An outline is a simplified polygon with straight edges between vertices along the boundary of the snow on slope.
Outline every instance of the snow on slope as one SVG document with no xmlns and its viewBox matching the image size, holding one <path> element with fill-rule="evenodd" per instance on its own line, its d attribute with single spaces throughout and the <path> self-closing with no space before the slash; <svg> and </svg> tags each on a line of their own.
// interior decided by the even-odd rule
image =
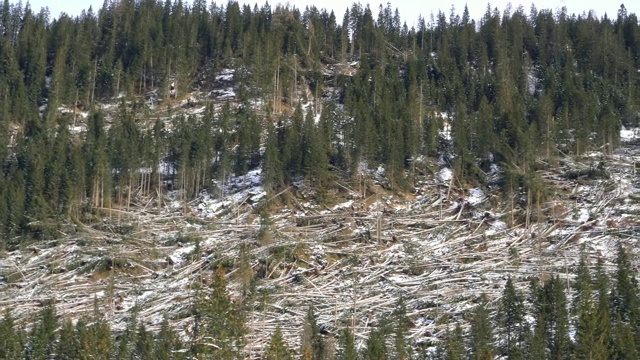
<svg viewBox="0 0 640 360">
<path fill-rule="evenodd" d="M 318 312 L 320 324 L 333 334 L 354 320 L 360 345 L 379 314 L 390 312 L 400 295 L 405 298 L 413 325 L 409 339 L 425 345 L 440 338 L 448 325 L 440 321 L 443 316 L 465 321 L 461 314 L 472 307 L 481 293 L 493 300 L 500 296 L 506 278 L 511 275 L 520 286 L 526 286 L 527 277 L 552 274 L 571 279 L 570 271 L 584 248 L 592 265 L 600 256 L 610 269 L 618 241 L 634 241 L 640 231 L 639 203 L 640 182 L 629 165 L 640 160 L 639 146 L 622 148 L 605 160 L 610 179 L 563 180 L 567 188 L 559 188 L 554 212 L 545 213 L 545 220 L 525 228 L 523 224 L 511 226 L 510 205 L 492 200 L 490 189 L 454 189 L 466 196 L 465 207 L 441 207 L 442 190 L 449 186 L 445 176 L 421 179 L 417 190 L 421 200 L 389 194 L 374 186 L 375 202 L 347 193 L 327 210 L 308 200 L 288 203 L 272 215 L 269 227 L 262 224 L 255 208 L 265 197 L 259 169 L 218 184 L 219 193 L 205 194 L 187 205 L 136 212 L 116 208 L 118 216 L 78 232 L 69 231 L 57 242 L 46 242 L 0 255 L 0 313 L 9 307 L 19 319 L 26 319 L 49 298 L 55 298 L 59 314 L 71 317 L 91 313 L 95 297 L 106 318 L 112 320 L 116 330 L 122 330 L 134 304 L 142 309 L 138 316 L 151 329 L 158 329 L 163 314 L 167 314 L 176 330 L 183 331 L 194 323 L 187 310 L 194 294 L 192 286 L 213 273 L 213 264 L 237 262 L 240 246 L 248 246 L 254 259 L 250 264 L 258 281 L 258 290 L 268 295 L 269 304 L 257 304 L 249 319 L 254 350 L 264 346 L 276 325 L 280 325 L 291 344 L 297 343 L 306 308 L 312 304 Z M 228 275 L 233 296 L 241 294 L 236 272 Z M 270 235 L 266 241 L 257 235 L 266 229 Z M 550 175 L 548 181 L 563 177 L 560 172 Z M 259 358 L 259 351 L 251 350 L 250 358 Z M 115 230 L 130 227 L 129 233 Z"/>
</svg>

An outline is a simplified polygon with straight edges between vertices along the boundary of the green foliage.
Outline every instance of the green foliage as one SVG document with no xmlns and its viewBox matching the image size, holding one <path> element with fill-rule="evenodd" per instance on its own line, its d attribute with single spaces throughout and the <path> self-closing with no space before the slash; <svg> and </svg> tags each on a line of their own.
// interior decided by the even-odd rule
<svg viewBox="0 0 640 360">
<path fill-rule="evenodd" d="M 156 339 L 153 343 L 153 358 L 159 360 L 168 360 L 174 358 L 174 350 L 181 350 L 181 344 L 178 337 L 172 329 L 171 329 L 168 318 L 165 316 L 161 324 L 161 327 L 156 337 Z"/>
<path fill-rule="evenodd" d="M 282 334 L 280 327 L 277 327 L 270 340 L 269 345 L 265 353 L 265 360 L 289 360 L 293 359 L 291 351 L 287 346 Z"/>
<path fill-rule="evenodd" d="M 165 190 L 182 190 L 184 204 L 203 189 L 212 189 L 213 179 L 226 181 L 262 165 L 265 189 L 271 194 L 302 179 L 316 190 L 320 200 L 333 185 L 333 176 L 354 176 L 360 166 L 383 167 L 391 189 L 411 186 L 418 160 L 424 155 L 435 157 L 443 153 L 452 162 L 458 182 L 485 183 L 491 165 L 502 164 L 507 173 L 503 186 L 509 190 L 531 192 L 535 202 L 546 197 L 544 184 L 533 170 L 541 158 L 602 148 L 609 152 L 619 144 L 619 127 L 638 124 L 638 81 L 634 78 L 640 56 L 638 16 L 623 9 L 615 20 L 534 9 L 527 15 L 521 7 L 503 16 L 489 10 L 476 25 L 467 14 L 436 14 L 428 27 L 423 20 L 415 29 L 406 27 L 389 3 L 374 20 L 372 8 L 354 3 L 339 24 L 333 13 L 312 7 L 304 11 L 288 6 L 243 7 L 233 1 L 225 6 L 208 6 L 200 1 L 192 4 L 124 1 L 104 4 L 97 12 L 88 11 L 77 17 L 50 18 L 46 12 L 7 3 L 3 8 L 3 38 L 0 42 L 0 156 L 4 171 L 0 176 L 0 219 L 3 234 L 54 237 L 59 220 L 94 220 L 106 208 L 133 204 L 137 195 L 157 197 L 159 207 Z M 189 93 L 215 82 L 208 74 L 221 69 L 232 69 L 237 98 L 219 107 L 209 102 L 201 118 L 177 116 L 171 108 Z M 157 94 L 172 119 L 166 129 L 159 115 L 151 127 L 152 110 L 142 98 L 150 93 Z M 123 94 L 117 114 L 108 123 L 97 105 Z M 599 168 L 567 173 L 567 177 L 607 177 L 605 170 Z M 78 136 L 68 130 L 86 121 L 86 133 Z M 8 147 L 10 126 L 20 129 Z M 438 133 L 446 127 L 453 136 L 450 140 Z M 76 111 L 90 111 L 86 120 L 76 115 Z"/>
<path fill-rule="evenodd" d="M 501 348 L 503 353 L 509 359 L 524 359 L 524 343 L 528 330 L 524 318 L 525 313 L 524 304 L 524 300 L 521 294 L 515 289 L 512 278 L 508 277 L 502 296 L 498 312 L 498 328 L 503 341 Z"/>
<path fill-rule="evenodd" d="M 389 332 L 387 321 L 386 319 L 381 319 L 380 322 L 376 328 L 372 329 L 366 341 L 366 347 L 363 351 L 362 358 L 366 360 L 385 360 L 390 358 L 389 350 L 386 342 L 387 338 L 388 330 Z"/>
<path fill-rule="evenodd" d="M 309 306 L 303 327 L 301 343 L 301 349 L 300 351 L 303 359 L 308 360 L 324 360 L 327 355 L 325 340 L 320 332 L 320 328 L 317 322 L 317 316 L 313 308 Z"/>
<path fill-rule="evenodd" d="M 29 357 L 36 359 L 48 359 L 54 352 L 55 332 L 58 326 L 58 321 L 54 305 L 49 303 L 40 312 L 36 323 L 29 334 L 28 339 L 30 344 L 29 349 Z"/>
<path fill-rule="evenodd" d="M 392 329 L 394 337 L 393 358 L 402 360 L 411 358 L 412 351 L 409 342 L 409 334 L 410 322 L 407 316 L 407 311 L 404 297 L 400 297 L 397 302 L 391 315 L 392 325 Z"/>
<path fill-rule="evenodd" d="M 638 312 L 639 311 L 638 304 L 638 283 L 632 271 L 631 260 L 622 244 L 618 244 L 618 250 L 616 262 L 617 266 L 617 270 L 615 274 L 615 285 L 612 294 L 612 306 L 614 310 L 614 320 L 617 315 L 620 320 L 634 327 L 638 326 L 638 322 L 640 319 Z"/>
<path fill-rule="evenodd" d="M 466 354 L 464 340 L 462 330 L 459 323 L 458 323 L 452 333 L 448 328 L 445 336 L 444 341 L 439 347 L 437 351 L 437 358 L 443 360 L 462 360 L 466 358 Z"/>
<path fill-rule="evenodd" d="M 23 235 L 43 239 L 58 235 L 60 221 L 95 221 L 113 206 L 131 206 L 137 196 L 156 197 L 159 208 L 166 190 L 181 190 L 183 204 L 215 184 L 228 185 L 231 177 L 262 166 L 263 185 L 270 197 L 303 179 L 321 197 L 339 176 L 355 178 L 360 167 L 383 167 L 391 189 L 409 186 L 423 155 L 451 160 L 459 183 L 486 183 L 488 170 L 498 163 L 506 170 L 502 189 L 511 196 L 523 191 L 536 204 L 550 195 L 536 165 L 561 153 L 579 154 L 601 148 L 609 152 L 619 144 L 619 126 L 638 126 L 639 108 L 640 27 L 637 16 L 622 6 L 616 19 L 533 9 L 527 15 L 522 8 L 502 14 L 489 8 L 478 24 L 464 10 L 462 15 L 437 13 L 428 27 L 423 19 L 414 30 L 404 26 L 391 6 L 381 7 L 376 20 L 369 5 L 352 4 L 339 23 L 332 13 L 311 6 L 303 12 L 287 5 L 245 7 L 232 1 L 224 6 L 166 1 L 106 1 L 98 11 L 52 18 L 45 12 L 5 1 L 0 9 L 0 223 L 1 248 L 18 247 Z M 565 292 L 566 284 L 556 276 L 531 290 L 530 308 L 509 278 L 493 320 L 483 302 L 474 312 L 466 344 L 460 327 L 447 334 L 438 352 L 445 359 L 504 357 L 509 359 L 636 358 L 640 347 L 640 295 L 630 256 L 621 244 L 611 285 L 601 263 L 593 278 L 583 262 L 578 268 L 571 305 Z M 98 312 L 73 324 L 57 318 L 53 305 L 46 306 L 26 333 L 7 312 L 0 324 L 0 358 L 93 358 L 172 358 L 181 344 L 166 318 L 156 339 L 135 317 L 117 341 Z M 246 330 L 243 309 L 229 295 L 221 269 L 198 294 L 190 355 L 221 359 L 242 357 Z M 399 303 L 386 324 L 370 332 L 364 357 L 406 359 L 412 357 L 405 303 Z M 201 117 L 177 114 L 173 109 L 188 93 L 215 82 L 209 74 L 232 68 L 237 98 L 224 104 L 209 103 Z M 304 327 L 301 356 L 318 360 L 331 356 L 311 308 Z M 244 295 L 251 295 L 253 275 L 245 248 L 239 273 Z M 565 173 L 568 179 L 600 179 L 608 176 L 602 163 L 593 168 Z M 357 358 L 353 334 L 344 330 L 341 358 Z M 99 108 L 123 93 L 117 112 L 107 117 Z M 163 101 L 152 113 L 143 98 L 153 92 Z M 272 247 L 277 258 L 293 257 L 294 250 Z M 269 242 L 269 222 L 265 215 L 260 240 Z M 95 263 L 101 270 L 124 264 L 117 260 Z M 527 314 L 536 318 L 531 332 L 524 318 Z M 87 125 L 84 133 L 70 131 L 76 125 Z M 569 337 L 570 324 L 577 330 L 574 340 Z M 86 120 L 75 113 L 88 110 Z M 438 134 L 446 128 L 453 138 Z"/>
<path fill-rule="evenodd" d="M 192 346 L 192 352 L 194 356 L 205 356 L 217 359 L 239 359 L 243 357 L 242 351 L 244 347 L 245 337 L 247 330 L 245 326 L 245 316 L 241 306 L 231 299 L 226 289 L 227 285 L 223 268 L 218 268 L 212 277 L 210 285 L 200 290 L 194 310 L 197 324 L 193 330 L 194 340 Z"/>
<path fill-rule="evenodd" d="M 339 346 L 339 350 L 337 354 L 338 360 L 358 360 L 358 353 L 355 346 L 355 339 L 353 333 L 349 327 L 344 327 L 340 333 Z"/>
<path fill-rule="evenodd" d="M 487 307 L 486 299 L 483 298 L 478 306 L 477 305 L 472 316 L 470 335 L 470 359 L 479 360 L 488 360 L 493 359 L 495 355 L 494 344 L 495 341 L 493 333 L 493 327 L 490 319 L 489 310 Z"/>
<path fill-rule="evenodd" d="M 62 324 L 59 330 L 59 341 L 57 345 L 56 354 L 59 359 L 70 360 L 81 358 L 81 349 L 80 345 L 79 340 L 76 336 L 75 332 L 75 328 L 70 320 L 65 320 Z"/>
<path fill-rule="evenodd" d="M 608 316 L 598 311 L 597 306 L 593 300 L 592 287 L 592 279 L 588 269 L 584 255 L 583 255 L 578 266 L 577 273 L 577 278 L 574 284 L 575 293 L 573 309 L 574 315 L 574 326 L 576 330 L 576 338 L 574 350 L 575 356 L 579 359 L 604 359 L 608 358 L 607 345 L 608 340 L 602 328 L 602 316 Z"/>
<path fill-rule="evenodd" d="M 15 359 L 19 358 L 23 351 L 24 341 L 24 335 L 21 329 L 17 327 L 14 319 L 9 311 L 7 310 L 0 321 L 0 358 L 5 359 Z"/>
</svg>

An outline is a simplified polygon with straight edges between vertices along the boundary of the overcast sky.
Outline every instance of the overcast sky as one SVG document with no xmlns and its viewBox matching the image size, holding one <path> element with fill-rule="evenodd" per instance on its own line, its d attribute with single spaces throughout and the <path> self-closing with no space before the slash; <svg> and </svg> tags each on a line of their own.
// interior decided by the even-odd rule
<svg viewBox="0 0 640 360">
<path fill-rule="evenodd" d="M 466 3 L 473 19 L 479 19 L 485 12 L 487 5 L 487 1 L 443 0 L 428 0 L 424 1 L 408 0 L 394 0 L 390 1 L 392 8 L 398 9 L 403 20 L 410 27 L 416 24 L 419 14 L 429 21 L 431 13 L 436 14 L 441 11 L 448 16 L 453 5 L 456 9 L 456 13 L 461 14 Z M 589 10 L 594 10 L 599 18 L 606 13 L 611 18 L 615 18 L 621 3 L 625 1 L 605 0 L 535 0 L 536 9 L 550 9 L 555 10 L 563 6 L 567 8 L 569 14 L 580 14 Z M 95 13 L 102 5 L 103 0 L 31 0 L 30 3 L 33 10 L 37 12 L 41 7 L 48 6 L 52 17 L 57 17 L 62 11 L 73 16 L 79 15 L 81 11 L 92 5 Z M 294 5 L 302 10 L 309 5 L 314 4 L 319 8 L 333 9 L 340 23 L 346 8 L 353 4 L 352 0 L 288 0 L 289 5 Z M 491 0 L 491 8 L 497 7 L 502 12 L 510 2 L 514 11 L 521 4 L 528 15 L 532 2 L 519 0 L 512 1 L 506 0 Z M 640 0 L 627 0 L 625 5 L 629 13 L 633 12 L 637 14 L 640 12 Z M 378 8 L 381 3 L 386 6 L 387 1 L 359 1 L 364 5 L 368 3 L 376 16 Z M 251 2 L 240 0 L 241 3 L 257 4 L 261 7 L 265 2 L 265 0 Z M 287 3 L 287 1 L 272 0 L 268 2 L 273 6 L 278 3 Z M 227 0 L 217 0 L 217 4 L 226 4 Z M 12 3 L 18 0 L 11 0 Z"/>
</svg>

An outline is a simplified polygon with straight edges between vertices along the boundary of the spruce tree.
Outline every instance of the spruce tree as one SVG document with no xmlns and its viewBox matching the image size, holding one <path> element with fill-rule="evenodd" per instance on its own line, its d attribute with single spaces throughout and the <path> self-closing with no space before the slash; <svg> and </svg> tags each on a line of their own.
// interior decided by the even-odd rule
<svg viewBox="0 0 640 360">
<path fill-rule="evenodd" d="M 341 332 L 339 342 L 340 347 L 337 356 L 337 360 L 358 360 L 358 353 L 356 349 L 354 335 L 349 327 L 344 327 Z"/>
<path fill-rule="evenodd" d="M 619 242 L 616 261 L 617 269 L 615 275 L 615 285 L 612 294 L 612 305 L 615 315 L 619 316 L 620 320 L 630 324 L 635 331 L 639 320 L 638 314 L 638 284 L 636 279 L 632 272 L 631 261 L 623 245 Z"/>
<path fill-rule="evenodd" d="M 586 265 L 586 261 L 583 255 L 578 266 L 577 273 L 577 278 L 574 287 L 576 292 L 574 297 L 573 312 L 574 326 L 576 330 L 574 354 L 578 359 L 606 359 L 606 349 L 607 345 L 606 340 L 598 335 L 598 312 L 593 300 L 592 288 L 592 280 L 590 274 Z"/>
<path fill-rule="evenodd" d="M 604 268 L 602 259 L 598 259 L 595 278 L 595 288 L 597 293 L 596 316 L 596 344 L 602 344 L 603 349 L 598 349 L 598 353 L 603 353 L 605 358 L 609 357 L 612 349 L 611 336 L 611 315 L 609 291 L 609 278 Z"/>
<path fill-rule="evenodd" d="M 462 329 L 458 322 L 452 333 L 448 328 L 447 330 L 442 348 L 440 351 L 443 360 L 461 360 L 466 359 L 466 354 L 464 341 Z"/>
<path fill-rule="evenodd" d="M 546 320 L 547 326 L 547 339 L 551 357 L 557 359 L 565 359 L 569 357 L 571 350 L 571 343 L 568 332 L 569 330 L 569 315 L 567 307 L 567 301 L 564 289 L 565 287 L 563 283 L 557 275 L 545 284 L 544 289 L 547 305 L 547 316 Z"/>
<path fill-rule="evenodd" d="M 320 328 L 317 322 L 317 315 L 316 315 L 313 307 L 309 307 L 306 316 L 302 331 L 301 350 L 302 358 L 306 360 L 324 360 L 326 355 L 326 346 L 324 338 L 320 332 Z"/>
<path fill-rule="evenodd" d="M 493 327 L 491 323 L 489 311 L 487 307 L 486 299 L 483 298 L 474 310 L 471 321 L 470 340 L 470 354 L 469 358 L 475 360 L 490 360 L 494 358 L 495 354 L 494 345 Z"/>
<path fill-rule="evenodd" d="M 627 252 L 621 243 L 619 243 L 616 261 L 615 283 L 612 292 L 612 298 L 611 302 L 613 326 L 612 330 L 614 351 L 614 356 L 628 358 L 638 353 L 637 349 L 640 336 L 640 323 L 638 299 L 639 294 L 637 281 L 631 267 L 631 261 Z"/>
<path fill-rule="evenodd" d="M 27 356 L 34 359 L 48 359 L 55 351 L 54 345 L 56 336 L 55 332 L 58 326 L 58 318 L 53 303 L 49 302 L 40 312 L 38 315 L 37 322 L 29 333 L 28 340 L 30 344 L 28 347 Z"/>
<path fill-rule="evenodd" d="M 180 350 L 180 348 L 175 346 L 180 344 L 178 338 L 170 326 L 168 318 L 164 315 L 159 332 L 156 335 L 155 340 L 153 343 L 153 358 L 157 360 L 167 360 L 172 359 L 172 354 L 173 350 Z"/>
<path fill-rule="evenodd" d="M 24 340 L 24 336 L 21 329 L 16 326 L 15 320 L 7 308 L 0 322 L 0 359 L 18 359 L 22 354 Z"/>
<path fill-rule="evenodd" d="M 272 335 L 270 340 L 269 345 L 265 353 L 265 360 L 289 360 L 293 359 L 293 357 L 290 350 L 287 346 L 286 342 L 283 337 L 280 327 L 276 327 L 275 331 Z"/>
<path fill-rule="evenodd" d="M 365 360 L 384 360 L 389 359 L 389 351 L 386 343 L 388 332 L 387 326 L 386 319 L 382 319 L 376 328 L 372 329 L 366 341 L 366 346 L 362 354 L 362 358 Z"/>
<path fill-rule="evenodd" d="M 498 313 L 498 328 L 502 341 L 501 352 L 509 359 L 524 359 L 523 344 L 527 333 L 526 324 L 524 318 L 524 300 L 519 291 L 515 288 L 512 278 L 508 277 L 502 296 Z"/>
<path fill-rule="evenodd" d="M 283 185 L 284 178 L 283 175 L 283 166 L 279 150 L 277 132 L 275 126 L 269 121 L 267 132 L 267 140 L 262 170 L 263 176 L 263 184 L 268 193 L 273 193 Z"/>
<path fill-rule="evenodd" d="M 119 338 L 117 353 L 116 358 L 122 360 L 131 358 L 134 356 L 137 339 L 137 335 L 138 321 L 137 317 L 139 310 L 138 306 L 136 305 L 133 310 L 131 316 L 128 320 L 127 325 L 124 331 Z"/>
<path fill-rule="evenodd" d="M 137 330 L 136 338 L 136 342 L 134 345 L 134 353 L 136 358 L 143 359 L 151 359 L 153 355 L 153 345 L 154 341 L 152 333 L 146 329 L 146 326 L 142 323 L 140 323 Z"/>
<path fill-rule="evenodd" d="M 392 355 L 393 358 L 403 360 L 411 358 L 411 346 L 409 342 L 409 332 L 410 322 L 407 316 L 407 311 L 404 297 L 400 297 L 396 303 L 393 311 L 391 315 L 392 324 L 392 330 L 394 338 L 394 343 Z"/>
<path fill-rule="evenodd" d="M 62 360 L 72 360 L 76 359 L 81 358 L 81 350 L 80 345 L 75 333 L 75 328 L 72 323 L 70 319 L 66 319 L 62 324 L 58 332 L 58 341 L 56 345 L 56 358 Z"/>
<path fill-rule="evenodd" d="M 217 359 L 242 359 L 246 335 L 245 316 L 239 304 L 231 299 L 226 288 L 227 284 L 223 267 L 219 267 L 212 277 L 210 286 L 201 290 L 194 310 L 201 319 L 201 325 L 202 329 L 197 340 L 200 346 L 193 349 L 195 356 L 207 356 Z"/>
</svg>

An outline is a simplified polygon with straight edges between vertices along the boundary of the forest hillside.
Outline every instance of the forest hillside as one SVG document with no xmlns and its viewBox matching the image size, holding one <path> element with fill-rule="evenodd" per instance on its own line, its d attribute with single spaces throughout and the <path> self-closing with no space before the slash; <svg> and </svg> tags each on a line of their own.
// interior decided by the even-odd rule
<svg viewBox="0 0 640 360">
<path fill-rule="evenodd" d="M 436 15 L 409 29 L 392 5 L 380 6 L 375 19 L 371 8 L 354 2 L 341 20 L 325 9 L 292 6 L 144 0 L 106 1 L 100 9 L 88 9 L 79 16 L 50 18 L 48 12 L 5 0 L 0 9 L 0 311 L 0 359 L 146 358 L 388 359 L 547 359 L 636 359 L 640 346 L 640 307 L 636 277 L 640 203 L 640 23 L 622 4 L 613 18 L 538 9 L 491 9 L 476 23 L 467 12 Z"/>
</svg>

